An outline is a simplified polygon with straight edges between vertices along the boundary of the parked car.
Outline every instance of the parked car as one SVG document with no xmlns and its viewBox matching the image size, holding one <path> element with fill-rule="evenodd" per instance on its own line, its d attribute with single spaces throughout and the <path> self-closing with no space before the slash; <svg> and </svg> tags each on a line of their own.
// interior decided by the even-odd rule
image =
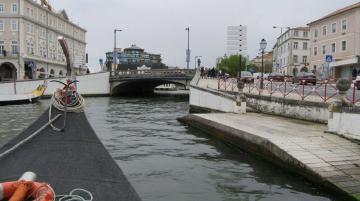
<svg viewBox="0 0 360 201">
<path fill-rule="evenodd" d="M 284 75 L 280 73 L 274 72 L 275 73 L 271 73 L 268 77 L 269 82 L 270 81 L 279 82 L 284 82 L 285 75 L 284 77 Z"/>
<path fill-rule="evenodd" d="M 250 74 L 252 73 L 247 71 L 243 71 L 242 70 L 241 75 L 240 81 L 241 80 L 245 83 L 254 83 L 254 78 L 252 74 Z"/>
<path fill-rule="evenodd" d="M 360 90 L 360 76 L 357 76 L 356 80 L 354 82 L 354 86 L 358 89 L 356 90 Z"/>
<path fill-rule="evenodd" d="M 300 72 L 294 77 L 293 77 L 292 81 L 293 85 L 295 83 L 307 85 L 309 83 L 314 84 L 312 85 L 316 85 L 317 81 L 315 74 L 314 74 L 310 72 Z"/>
</svg>

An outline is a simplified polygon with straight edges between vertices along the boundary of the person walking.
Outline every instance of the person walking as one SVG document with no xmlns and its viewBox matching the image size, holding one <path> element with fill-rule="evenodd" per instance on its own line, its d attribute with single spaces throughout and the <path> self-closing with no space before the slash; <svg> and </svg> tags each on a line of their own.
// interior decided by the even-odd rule
<svg viewBox="0 0 360 201">
<path fill-rule="evenodd" d="M 356 78 L 358 74 L 358 72 L 356 68 L 353 68 L 352 73 L 353 80 L 356 80 Z M 360 73 L 360 70 L 359 71 Z"/>
</svg>

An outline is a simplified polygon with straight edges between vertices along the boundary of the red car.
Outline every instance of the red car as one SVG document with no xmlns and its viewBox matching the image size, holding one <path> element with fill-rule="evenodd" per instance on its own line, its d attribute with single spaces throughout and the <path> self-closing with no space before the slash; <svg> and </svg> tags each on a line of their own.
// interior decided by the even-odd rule
<svg viewBox="0 0 360 201">
<path fill-rule="evenodd" d="M 310 72 L 300 72 L 294 77 L 293 77 L 292 81 L 293 85 L 295 83 L 307 85 L 309 83 L 314 84 L 312 85 L 316 85 L 317 81 L 317 79 L 315 75 L 316 74 L 314 74 Z"/>
<path fill-rule="evenodd" d="M 270 81 L 279 82 L 284 82 L 284 80 L 285 76 L 283 74 L 279 73 L 278 73 L 274 72 L 276 73 L 272 73 L 268 76 L 268 80 Z"/>
</svg>

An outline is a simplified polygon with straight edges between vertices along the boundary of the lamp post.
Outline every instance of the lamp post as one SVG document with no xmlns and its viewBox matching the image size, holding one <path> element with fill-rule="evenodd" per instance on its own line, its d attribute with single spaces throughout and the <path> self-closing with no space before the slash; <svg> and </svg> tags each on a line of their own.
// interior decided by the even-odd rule
<svg viewBox="0 0 360 201">
<path fill-rule="evenodd" d="M 264 76 L 264 55 L 267 44 L 266 40 L 264 39 L 262 39 L 260 43 L 260 48 L 262 56 L 262 61 L 261 74 L 260 89 L 262 90 L 264 87 L 264 81 L 263 83 L 264 79 L 263 80 Z"/>
<path fill-rule="evenodd" d="M 190 49 L 190 39 L 189 41 L 190 37 L 190 29 L 188 26 L 185 30 L 187 31 L 188 38 L 187 43 L 186 58 L 187 65 L 187 69 L 189 69 L 190 59 L 190 54 L 191 56 Z"/>
<path fill-rule="evenodd" d="M 198 62 L 198 67 L 200 67 L 201 62 L 200 58 L 202 58 L 202 56 L 195 56 L 195 70 L 197 68 L 196 65 Z"/>
<path fill-rule="evenodd" d="M 283 29 L 290 29 L 290 27 L 283 27 L 277 26 L 273 26 L 273 29 L 281 29 L 281 36 L 283 33 Z"/>
<path fill-rule="evenodd" d="M 116 34 L 117 32 L 121 32 L 123 30 L 118 29 L 114 29 L 114 45 L 113 60 L 113 71 L 115 71 L 117 67 L 117 53 L 116 46 L 117 42 L 115 41 L 117 41 Z"/>
</svg>

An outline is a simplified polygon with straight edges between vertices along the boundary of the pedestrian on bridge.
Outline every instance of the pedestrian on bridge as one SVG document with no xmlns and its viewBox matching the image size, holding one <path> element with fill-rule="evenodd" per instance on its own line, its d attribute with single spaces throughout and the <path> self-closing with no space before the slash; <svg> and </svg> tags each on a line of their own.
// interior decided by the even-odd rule
<svg viewBox="0 0 360 201">
<path fill-rule="evenodd" d="M 205 73 L 204 67 L 201 67 L 201 77 L 203 80 Z"/>
</svg>

